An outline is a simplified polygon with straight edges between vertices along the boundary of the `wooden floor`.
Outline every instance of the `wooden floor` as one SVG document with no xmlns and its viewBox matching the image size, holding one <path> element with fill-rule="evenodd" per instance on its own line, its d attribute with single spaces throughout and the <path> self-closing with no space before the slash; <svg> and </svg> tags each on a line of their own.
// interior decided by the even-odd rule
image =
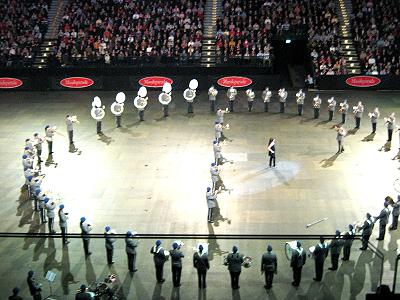
<svg viewBox="0 0 400 300">
<path fill-rule="evenodd" d="M 95 233 L 101 233 L 108 224 L 120 234 L 132 229 L 140 233 L 221 234 L 333 234 L 336 229 L 345 230 L 348 224 L 363 219 L 367 211 L 378 216 L 386 195 L 397 196 L 392 184 L 399 175 L 399 160 L 392 160 L 399 150 L 399 136 L 395 134 L 389 151 L 388 146 L 383 118 L 393 111 L 399 114 L 400 92 L 320 92 L 323 102 L 320 120 L 313 120 L 311 102 L 316 93 L 307 93 L 304 116 L 297 117 L 294 92 L 289 92 L 287 113 L 279 115 L 276 97 L 268 113 L 262 113 L 262 103 L 258 100 L 252 113 L 247 112 L 243 91 L 239 98 L 235 113 L 225 115 L 225 122 L 231 125 L 225 133 L 232 141 L 224 142 L 223 155 L 234 162 L 221 166 L 222 178 L 228 190 L 218 196 L 219 212 L 213 225 L 207 223 L 206 187 L 211 185 L 209 167 L 213 160 L 214 114 L 209 113 L 205 92 L 196 99 L 194 115 L 186 115 L 186 106 L 180 92 L 174 93 L 169 118 L 163 119 L 157 93 L 150 93 L 150 102 L 145 114 L 145 122 L 139 122 L 133 104 L 134 92 L 128 92 L 123 119 L 123 128 L 116 128 L 109 108 L 117 92 L 94 92 L 0 93 L 0 155 L 2 206 L 0 213 L 3 232 L 46 232 L 45 226 L 38 225 L 38 218 L 21 187 L 24 182 L 21 161 L 24 140 L 35 132 L 43 133 L 45 124 L 56 125 L 58 129 L 54 143 L 54 160 L 58 165 L 41 166 L 46 175 L 43 186 L 69 213 L 69 232 L 79 232 L 79 220 L 82 215 L 92 221 Z M 97 279 L 106 273 L 104 246 L 102 241 L 94 242 L 96 271 L 89 277 L 87 263 L 82 256 L 81 242 L 76 240 L 63 250 L 58 240 L 52 246 L 50 241 L 25 241 L 21 250 L 20 239 L 0 240 L 2 262 L 0 298 L 4 298 L 14 285 L 20 285 L 25 296 L 27 291 L 24 276 L 32 265 L 42 275 L 43 271 L 52 270 L 59 274 L 55 287 L 60 299 L 73 299 L 72 293 L 82 282 Z M 313 264 L 310 259 L 304 278 L 304 290 L 290 290 L 290 271 L 283 255 L 283 243 L 274 241 L 274 248 L 280 254 L 283 273 L 278 275 L 271 299 L 320 299 L 322 294 L 327 299 L 363 299 L 363 295 L 377 283 L 371 274 L 380 270 L 375 258 L 354 249 L 356 259 L 351 270 L 343 269 L 351 275 L 349 281 L 327 275 L 329 281 L 315 287 L 312 282 Z M 237 242 L 243 252 L 256 258 L 255 267 L 242 272 L 250 283 L 243 282 L 239 295 L 230 293 L 228 273 L 222 265 L 222 256 L 233 246 L 232 241 L 219 241 L 213 262 L 218 272 L 211 274 L 206 299 L 265 299 L 261 278 L 258 274 L 259 260 L 267 242 Z M 327 122 L 326 99 L 336 95 L 337 102 L 347 97 L 351 107 L 361 100 L 366 105 L 360 131 L 351 130 L 345 140 L 345 153 L 337 155 L 336 135 L 332 127 L 341 120 L 338 114 L 333 122 Z M 151 258 L 147 253 L 153 241 L 143 241 L 143 264 L 147 271 L 125 279 L 124 292 L 126 299 L 176 299 L 168 282 L 160 292 L 155 286 Z M 391 284 L 395 252 L 398 246 L 399 232 L 388 232 L 385 241 L 376 245 L 385 255 L 384 282 Z M 186 251 L 187 261 L 184 270 L 188 287 L 181 286 L 181 299 L 205 298 L 197 294 L 195 274 L 191 265 L 192 248 L 198 241 L 189 241 Z M 103 124 L 103 136 L 96 135 L 96 123 L 90 116 L 91 101 L 95 95 L 100 96 L 107 108 Z M 75 145 L 79 151 L 70 154 L 64 118 L 67 113 L 77 115 L 81 123 L 75 127 Z M 275 137 L 277 145 L 277 168 L 268 168 L 266 146 L 269 137 Z M 378 106 L 381 112 L 376 136 L 370 136 L 371 126 L 367 114 Z M 114 272 L 126 273 L 123 241 L 119 241 L 119 254 Z M 68 253 L 73 281 L 65 283 L 65 257 Z M 334 280 L 342 280 L 342 294 L 333 290 Z M 360 270 L 365 273 L 355 287 L 350 284 Z M 354 127 L 354 120 L 350 115 L 345 126 L 349 130 Z M 305 225 L 323 218 L 327 220 L 307 229 Z M 20 272 L 7 281 L 14 266 L 19 266 Z M 143 282 L 142 290 L 134 286 L 141 275 Z M 221 106 L 226 107 L 225 99 L 220 99 Z M 365 261 L 369 272 L 363 271 Z M 317 287 L 324 293 L 314 293 Z"/>
</svg>

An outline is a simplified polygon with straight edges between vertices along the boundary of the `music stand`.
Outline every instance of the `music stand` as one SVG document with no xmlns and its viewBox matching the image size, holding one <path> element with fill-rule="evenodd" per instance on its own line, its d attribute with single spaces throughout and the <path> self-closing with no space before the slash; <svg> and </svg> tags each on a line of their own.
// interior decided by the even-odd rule
<svg viewBox="0 0 400 300">
<path fill-rule="evenodd" d="M 51 300 L 55 299 L 54 300 L 56 299 L 50 297 L 53 296 L 54 296 L 52 290 L 52 283 L 54 282 L 56 275 L 54 272 L 50 271 L 49 270 L 46 274 L 45 278 L 46 278 L 49 283 L 50 293 L 50 295 L 44 299 Z"/>
</svg>

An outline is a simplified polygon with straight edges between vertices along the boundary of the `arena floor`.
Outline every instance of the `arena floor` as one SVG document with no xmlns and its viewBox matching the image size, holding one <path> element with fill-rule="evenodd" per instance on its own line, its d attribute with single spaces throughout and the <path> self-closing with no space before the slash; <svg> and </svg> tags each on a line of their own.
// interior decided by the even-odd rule
<svg viewBox="0 0 400 300">
<path fill-rule="evenodd" d="M 156 93 L 150 93 L 144 122 L 138 122 L 137 112 L 133 105 L 134 92 L 128 92 L 121 128 L 116 128 L 109 108 L 117 92 L 5 92 L 0 95 L 0 161 L 2 188 L 1 232 L 45 232 L 45 225 L 40 227 L 37 214 L 32 211 L 32 204 L 21 189 L 24 182 L 21 161 L 24 140 L 35 132 L 44 133 L 45 124 L 58 126 L 54 141 L 54 164 L 41 166 L 45 177 L 43 186 L 69 213 L 69 232 L 79 233 L 79 218 L 84 215 L 92 222 L 95 233 L 101 233 L 108 224 L 120 234 L 132 229 L 140 233 L 206 234 L 333 234 L 336 229 L 345 230 L 347 224 L 363 220 L 366 211 L 378 216 L 386 195 L 397 196 L 392 183 L 399 177 L 399 160 L 392 160 L 399 150 L 399 135 L 394 133 L 392 145 L 388 145 L 383 118 L 393 111 L 399 114 L 400 92 L 321 92 L 323 106 L 319 120 L 313 120 L 311 100 L 315 93 L 307 93 L 304 117 L 296 116 L 295 91 L 289 92 L 286 114 L 279 114 L 276 96 L 268 114 L 262 112 L 262 103 L 258 100 L 252 113 L 247 112 L 247 104 L 242 91 L 235 112 L 224 117 L 231 128 L 224 133 L 232 140 L 223 144 L 223 155 L 234 162 L 222 165 L 221 176 L 228 190 L 218 196 L 219 209 L 215 224 L 208 224 L 205 190 L 211 184 L 209 168 L 213 160 L 214 114 L 210 114 L 206 93 L 200 93 L 196 101 L 193 115 L 186 115 L 186 106 L 180 92 L 174 92 L 169 118 L 164 120 Z M 343 267 L 342 275 L 327 275 L 325 281 L 319 284 L 313 282 L 313 263 L 308 260 L 308 268 L 303 275 L 303 287 L 298 290 L 292 289 L 290 268 L 283 254 L 283 242 L 273 241 L 282 268 L 272 292 L 266 295 L 259 271 L 259 259 L 267 242 L 238 242 L 240 251 L 255 257 L 255 266 L 243 272 L 240 292 L 231 293 L 228 273 L 222 265 L 222 256 L 231 248 L 233 241 L 210 242 L 210 253 L 214 246 L 213 260 L 216 272 L 210 274 L 207 294 L 197 293 L 196 278 L 190 258 L 193 252 L 187 246 L 181 293 L 171 289 L 169 265 L 165 270 L 167 282 L 162 289 L 155 284 L 151 258 L 148 252 L 153 241 L 143 241 L 139 266 L 149 271 L 136 273 L 133 278 L 126 274 L 124 247 L 121 239 L 113 272 L 120 274 L 126 299 L 293 299 L 363 299 L 365 293 L 376 287 L 378 263 L 371 253 L 362 253 L 355 244 L 353 263 Z M 84 260 L 81 241 L 75 240 L 63 249 L 59 240 L 0 239 L 2 263 L 0 298 L 4 299 L 14 285 L 19 285 L 27 296 L 25 275 L 31 266 L 40 274 L 51 269 L 59 275 L 53 287 L 59 299 L 73 299 L 74 290 L 83 282 L 94 281 L 108 272 L 103 241 L 93 242 L 93 267 Z M 360 99 L 366 107 L 359 131 L 351 130 L 345 140 L 345 152 L 337 156 L 336 134 L 332 125 L 339 123 L 340 116 L 336 114 L 334 122 L 327 122 L 326 99 L 334 95 L 339 103 L 345 96 L 353 107 Z M 385 255 L 384 283 L 390 284 L 399 235 L 398 231 L 387 233 L 385 241 L 376 244 Z M 103 136 L 96 135 L 96 123 L 90 116 L 91 101 L 97 94 L 107 108 L 103 124 Z M 80 122 L 74 130 L 77 152 L 70 153 L 64 119 L 66 114 L 77 115 Z M 268 168 L 266 145 L 269 137 L 275 137 L 277 145 L 277 168 Z M 377 105 L 381 113 L 376 136 L 370 136 L 371 126 L 367 115 Z M 307 229 L 305 225 L 323 218 L 327 220 Z M 354 119 L 349 115 L 346 129 L 354 128 Z M 370 240 L 375 243 L 376 229 Z M 191 240 L 187 244 L 193 246 L 197 241 Z M 17 267 L 20 272 L 10 272 Z M 225 107 L 225 99 L 219 101 Z M 365 277 L 358 278 L 360 271 Z"/>
</svg>

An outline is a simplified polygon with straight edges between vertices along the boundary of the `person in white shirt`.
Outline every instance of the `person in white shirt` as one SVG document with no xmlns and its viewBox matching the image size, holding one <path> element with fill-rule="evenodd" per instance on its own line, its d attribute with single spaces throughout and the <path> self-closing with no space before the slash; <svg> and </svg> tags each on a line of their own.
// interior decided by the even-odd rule
<svg viewBox="0 0 400 300">
<path fill-rule="evenodd" d="M 78 123 L 76 116 L 74 116 L 66 115 L 66 123 L 68 134 L 70 146 L 74 144 L 73 137 L 73 132 L 74 128 L 73 124 L 76 123 Z"/>
</svg>

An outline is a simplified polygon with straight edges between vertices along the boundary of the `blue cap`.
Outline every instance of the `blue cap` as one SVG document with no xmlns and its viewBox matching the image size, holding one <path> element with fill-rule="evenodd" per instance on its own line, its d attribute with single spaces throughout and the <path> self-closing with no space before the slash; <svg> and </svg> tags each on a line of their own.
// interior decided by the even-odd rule
<svg viewBox="0 0 400 300">
<path fill-rule="evenodd" d="M 211 191 L 211 188 L 209 187 L 207 187 L 207 192 Z"/>
<path fill-rule="evenodd" d="M 219 124 L 219 122 L 215 122 L 215 124 Z"/>
<path fill-rule="evenodd" d="M 64 209 L 64 205 L 62 203 L 59 207 L 61 210 Z"/>
<path fill-rule="evenodd" d="M 235 254 L 238 250 L 237 246 L 233 246 L 232 250 Z"/>
<path fill-rule="evenodd" d="M 29 150 L 30 148 L 26 146 L 25 148 L 24 146 L 24 150 Z"/>
<path fill-rule="evenodd" d="M 25 153 L 22 157 L 24 159 L 26 159 L 28 157 Z"/>
<path fill-rule="evenodd" d="M 36 189 L 35 191 L 35 195 L 38 195 L 41 191 L 41 189 Z"/>
<path fill-rule="evenodd" d="M 300 248 L 301 246 L 301 242 L 299 241 L 297 241 L 297 247 Z"/>
<path fill-rule="evenodd" d="M 200 252 L 201 251 L 203 250 L 203 246 L 201 245 L 200 244 L 198 248 Z"/>
<path fill-rule="evenodd" d="M 33 176 L 28 176 L 27 180 L 28 178 L 28 181 L 31 181 L 33 178 Z"/>
<path fill-rule="evenodd" d="M 86 218 L 85 217 L 81 217 L 80 220 L 82 223 L 86 221 Z"/>
<path fill-rule="evenodd" d="M 353 230 L 354 228 L 355 227 L 351 224 L 348 225 L 349 230 Z"/>
<path fill-rule="evenodd" d="M 175 241 L 172 245 L 173 249 L 177 249 L 178 247 L 178 245 Z"/>
<path fill-rule="evenodd" d="M 48 203 L 49 202 L 49 198 L 46 197 L 44 200 L 45 203 Z"/>
<path fill-rule="evenodd" d="M 105 228 L 106 233 L 107 232 L 111 230 L 111 227 L 107 225 Z"/>
<path fill-rule="evenodd" d="M 132 232 L 131 231 L 127 231 L 126 235 L 128 236 L 132 236 Z"/>
<path fill-rule="evenodd" d="M 270 245 L 267 246 L 267 251 L 270 251 L 268 252 L 272 251 L 272 246 Z"/>
<path fill-rule="evenodd" d="M 336 230 L 335 232 L 335 236 L 336 234 L 337 236 L 341 234 L 342 233 L 338 230 Z"/>
<path fill-rule="evenodd" d="M 159 240 L 156 241 L 156 246 L 160 246 L 161 245 L 161 241 Z"/>
<path fill-rule="evenodd" d="M 46 125 L 45 128 L 45 130 L 49 128 L 50 126 L 51 125 Z"/>
<path fill-rule="evenodd" d="M 211 166 L 215 166 L 216 164 L 215 163 L 211 163 Z"/>
<path fill-rule="evenodd" d="M 217 140 L 215 140 L 214 139 L 213 144 L 217 144 Z"/>
</svg>

